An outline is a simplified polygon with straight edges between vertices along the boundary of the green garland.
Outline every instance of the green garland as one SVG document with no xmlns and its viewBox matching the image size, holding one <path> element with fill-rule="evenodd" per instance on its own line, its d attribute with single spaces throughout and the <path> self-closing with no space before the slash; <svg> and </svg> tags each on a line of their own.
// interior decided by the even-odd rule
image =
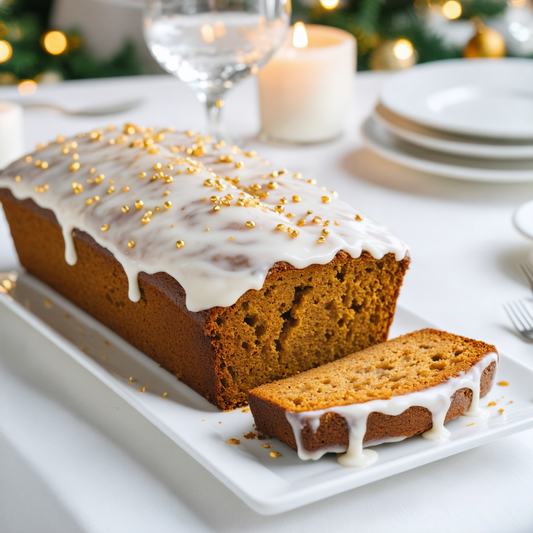
<svg viewBox="0 0 533 533">
<path fill-rule="evenodd" d="M 0 64 L 0 84 L 16 83 L 23 79 L 39 79 L 45 73 L 51 73 L 60 79 L 79 79 L 135 75 L 143 73 L 140 64 L 136 57 L 135 46 L 130 42 L 125 42 L 120 50 L 111 58 L 104 60 L 96 58 L 85 49 L 83 43 L 83 36 L 80 31 L 73 29 L 65 33 L 68 45 L 65 51 L 58 55 L 49 54 L 43 46 L 42 39 L 45 33 L 50 30 L 48 23 L 52 0 L 0 0 L 0 39 L 8 42 L 12 49 L 12 55 L 8 60 Z"/>
<path fill-rule="evenodd" d="M 293 0 L 293 20 L 301 20 L 308 23 L 329 25 L 348 31 L 354 35 L 358 42 L 358 70 L 368 70 L 371 52 L 384 41 L 403 38 L 410 41 L 417 52 L 419 63 L 444 59 L 457 58 L 462 56 L 462 49 L 447 45 L 443 40 L 428 29 L 420 15 L 421 9 L 427 6 L 429 2 L 418 0 L 351 0 L 332 10 L 328 10 L 321 6 L 318 1 L 311 7 L 300 0 Z M 461 0 L 463 12 L 460 19 L 469 19 L 476 16 L 481 18 L 492 17 L 502 13 L 506 6 L 505 0 Z"/>
</svg>

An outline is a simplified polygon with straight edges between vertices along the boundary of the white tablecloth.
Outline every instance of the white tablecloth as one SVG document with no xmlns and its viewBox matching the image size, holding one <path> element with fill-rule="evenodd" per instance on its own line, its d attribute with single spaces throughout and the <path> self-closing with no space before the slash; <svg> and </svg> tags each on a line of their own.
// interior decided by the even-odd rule
<svg viewBox="0 0 533 533">
<path fill-rule="evenodd" d="M 0 532 L 72 533 L 77 532 L 276 531 L 475 532 L 533 532 L 533 431 L 528 431 L 281 515 L 266 518 L 256 514 L 136 411 L 65 354 L 0 305 Z M 504 185 L 460 182 L 406 170 L 363 149 L 358 127 L 371 110 L 379 90 L 390 74 L 359 74 L 353 108 L 344 137 L 323 145 L 300 147 L 262 144 L 253 138 L 248 146 L 338 191 L 340 196 L 393 229 L 412 246 L 412 265 L 399 298 L 402 305 L 450 331 L 494 343 L 502 351 L 533 368 L 533 349 L 513 333 L 500 303 L 529 294 L 516 265 L 528 255 L 533 246 L 517 234 L 510 221 L 514 207 L 533 197 L 533 185 Z M 26 112 L 25 127 L 27 150 L 32 150 L 37 142 L 97 127 L 113 121 L 201 129 L 204 125 L 202 108 L 188 88 L 168 76 L 73 82 L 38 89 L 38 98 L 76 107 L 143 96 L 146 104 L 130 113 L 109 118 L 71 118 L 45 111 Z M 259 128 L 255 80 L 248 80 L 229 94 L 225 110 L 228 128 L 240 137 L 252 137 Z M 0 212 L 0 271 L 17 263 L 5 221 Z M 1 88 L 0 99 L 17 98 L 14 88 Z"/>
</svg>

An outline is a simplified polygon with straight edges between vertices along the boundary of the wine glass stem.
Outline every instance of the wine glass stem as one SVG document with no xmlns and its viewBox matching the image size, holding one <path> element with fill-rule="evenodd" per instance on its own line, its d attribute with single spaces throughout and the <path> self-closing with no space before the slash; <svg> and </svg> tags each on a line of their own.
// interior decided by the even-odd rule
<svg viewBox="0 0 533 533">
<path fill-rule="evenodd" d="M 200 97 L 200 100 L 204 101 L 206 105 L 208 123 L 207 127 L 208 133 L 215 141 L 226 140 L 227 136 L 221 120 L 221 108 L 223 104 L 220 98 L 221 95 L 211 95 L 207 94 Z"/>
</svg>

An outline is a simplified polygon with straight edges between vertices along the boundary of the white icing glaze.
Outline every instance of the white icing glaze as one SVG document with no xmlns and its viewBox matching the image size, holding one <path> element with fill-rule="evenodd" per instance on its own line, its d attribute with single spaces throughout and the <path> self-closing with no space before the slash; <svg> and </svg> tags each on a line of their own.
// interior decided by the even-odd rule
<svg viewBox="0 0 533 533">
<path fill-rule="evenodd" d="M 297 268 L 329 263 L 340 249 L 357 258 L 365 250 L 377 259 L 392 252 L 398 261 L 405 257 L 408 247 L 389 230 L 365 216 L 360 220 L 354 219 L 360 213 L 328 191 L 261 158 L 233 147 L 215 145 L 196 135 L 166 130 L 159 132 L 127 126 L 132 132 L 126 135 L 114 130 L 100 130 L 49 144 L 35 152 L 30 163 L 24 157 L 12 164 L 0 174 L 0 187 L 8 187 L 17 199 L 32 198 L 39 206 L 52 210 L 63 229 L 66 261 L 72 266 L 77 261 L 72 232 L 75 228 L 86 232 L 111 252 L 124 268 L 129 281 L 129 298 L 136 302 L 141 296 L 137 279 L 140 272 L 148 273 L 167 272 L 185 288 L 187 308 L 193 312 L 217 306 L 230 306 L 249 289 L 261 289 L 268 271 L 276 262 L 285 261 Z M 299 232 L 297 238 L 275 228 L 278 224 Z M 330 232 L 322 245 L 318 240 L 326 228 Z M 142 220 L 148 210 L 152 211 L 149 222 L 143 225 Z M 219 180 L 219 185 L 204 185 L 206 179 Z M 36 165 L 37 160 L 47 162 L 47 169 Z M 74 192 L 75 182 L 83 186 L 83 191 Z M 182 249 L 175 246 L 178 239 L 186 242 Z M 134 204 L 141 199 L 145 204 L 138 210 Z M 80 163 L 79 170 L 71 170 L 71 163 Z M 315 216 L 322 217 L 322 223 L 312 223 Z M 277 205 L 284 207 L 281 214 L 274 209 Z M 331 203 L 324 203 L 322 196 L 330 197 Z M 98 183 L 95 179 L 100 174 L 106 177 Z M 213 195 L 220 198 L 214 204 L 210 199 Z M 100 230 L 104 224 L 110 225 L 107 231 Z M 121 206 L 128 206 L 129 212 L 122 212 Z M 256 224 L 252 229 L 246 225 L 248 221 Z M 167 201 L 173 204 L 168 210 L 164 206 Z M 130 240 L 136 244 L 133 248 L 127 247 Z M 153 181 L 160 171 L 164 175 Z M 223 199 L 229 193 L 234 199 Z M 159 162 L 161 169 L 153 169 Z"/>
<path fill-rule="evenodd" d="M 344 467 L 362 467 L 369 466 L 377 461 L 379 455 L 373 450 L 365 450 L 362 446 L 373 446 L 386 442 L 394 442 L 403 438 L 382 439 L 378 442 L 374 441 L 362 444 L 366 433 L 368 416 L 373 412 L 396 416 L 411 407 L 418 406 L 427 408 L 432 413 L 433 427 L 422 435 L 425 439 L 443 442 L 447 440 L 451 433 L 444 427 L 444 420 L 451 404 L 451 397 L 458 389 L 467 388 L 473 391 L 472 400 L 465 416 L 486 417 L 487 413 L 479 408 L 480 384 L 483 371 L 493 362 L 498 362 L 498 355 L 494 352 L 485 356 L 466 373 L 461 372 L 458 376 L 436 386 L 412 393 L 392 397 L 386 400 L 374 400 L 363 403 L 332 407 L 321 410 L 302 412 L 287 412 L 286 417 L 292 427 L 296 439 L 299 458 L 305 460 L 315 460 L 332 451 L 338 453 L 346 451 L 343 455 L 338 455 L 338 462 Z M 313 451 L 309 451 L 304 448 L 302 438 L 302 429 L 308 425 L 314 433 L 319 429 L 321 417 L 328 412 L 340 414 L 346 421 L 349 432 L 349 446 L 328 447 Z"/>
</svg>

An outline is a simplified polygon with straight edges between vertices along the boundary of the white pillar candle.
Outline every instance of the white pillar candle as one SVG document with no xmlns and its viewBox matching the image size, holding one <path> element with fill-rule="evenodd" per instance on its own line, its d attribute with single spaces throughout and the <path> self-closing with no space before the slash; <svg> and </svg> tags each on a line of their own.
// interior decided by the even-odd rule
<svg viewBox="0 0 533 533">
<path fill-rule="evenodd" d="M 307 39 L 306 44 L 303 24 L 297 23 L 290 33 L 288 40 L 259 74 L 260 104 L 263 135 L 271 139 L 299 143 L 311 143 L 329 140 L 341 134 L 348 114 L 353 95 L 354 75 L 356 63 L 356 40 L 350 33 L 336 28 L 316 25 L 306 25 Z"/>
<path fill-rule="evenodd" d="M 4 168 L 10 163 L 23 155 L 23 108 L 18 104 L 10 102 L 0 102 L 0 169 Z"/>
</svg>

